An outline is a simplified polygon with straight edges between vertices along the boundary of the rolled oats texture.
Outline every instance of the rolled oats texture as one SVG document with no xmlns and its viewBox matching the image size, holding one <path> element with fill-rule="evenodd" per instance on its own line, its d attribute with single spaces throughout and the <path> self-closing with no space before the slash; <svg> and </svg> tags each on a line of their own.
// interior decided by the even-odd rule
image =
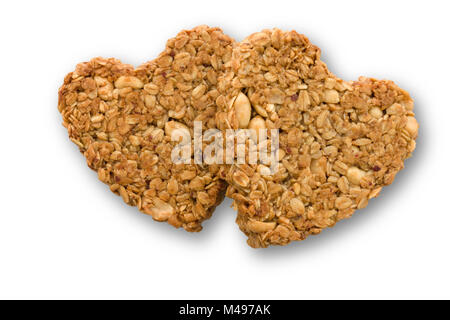
<svg viewBox="0 0 450 320">
<path fill-rule="evenodd" d="M 200 26 L 190 30 L 183 30 L 174 38 L 168 40 L 165 49 L 156 59 L 134 68 L 115 59 L 95 58 L 88 62 L 78 64 L 75 70 L 67 75 L 59 92 L 58 108 L 63 118 L 63 125 L 67 128 L 69 137 L 79 148 L 86 158 L 88 166 L 98 172 L 98 178 L 110 187 L 111 191 L 122 197 L 123 201 L 159 221 L 165 221 L 176 227 L 182 227 L 188 231 L 201 231 L 201 222 L 211 216 L 215 208 L 223 199 L 226 183 L 218 177 L 219 165 L 183 164 L 174 164 L 171 160 L 171 152 L 178 141 L 171 141 L 171 132 L 177 128 L 183 128 L 192 134 L 193 121 L 202 121 L 204 130 L 215 127 L 216 100 L 218 96 L 217 81 L 231 57 L 234 40 L 227 36 L 218 28 Z"/>
<path fill-rule="evenodd" d="M 233 198 L 233 206 L 238 212 L 236 220 L 240 228 L 248 237 L 248 244 L 253 247 L 266 247 L 270 245 L 285 245 L 291 242 L 305 239 L 308 235 L 315 234 L 367 206 L 369 199 L 377 197 L 383 187 L 392 183 L 398 171 L 404 167 L 404 162 L 415 148 L 415 139 L 418 133 L 418 123 L 414 117 L 413 102 L 408 93 L 400 88 L 391 81 L 370 79 L 362 77 L 355 81 L 344 81 L 331 74 L 320 58 L 320 50 L 304 36 L 294 31 L 289 32 L 273 29 L 253 34 L 237 45 L 226 71 L 220 79 L 218 87 L 221 94 L 218 99 L 219 112 L 216 117 L 217 126 L 222 129 L 247 128 L 249 124 L 258 123 L 258 128 L 264 127 L 279 130 L 278 171 L 273 175 L 262 175 L 258 165 L 234 164 L 224 166 L 222 174 L 228 183 L 227 196 Z"/>
</svg>

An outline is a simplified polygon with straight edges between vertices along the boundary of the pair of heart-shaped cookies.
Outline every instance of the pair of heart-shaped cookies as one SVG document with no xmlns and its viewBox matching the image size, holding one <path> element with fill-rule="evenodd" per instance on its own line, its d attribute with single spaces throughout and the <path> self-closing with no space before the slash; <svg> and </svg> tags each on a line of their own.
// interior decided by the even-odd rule
<svg viewBox="0 0 450 320">
<path fill-rule="evenodd" d="M 166 49 L 154 60 L 134 68 L 115 59 L 95 58 L 89 62 L 78 64 L 75 71 L 67 75 L 59 92 L 58 107 L 71 139 L 86 157 L 89 166 L 98 172 L 99 179 L 105 183 L 126 202 L 159 221 L 166 221 L 176 227 L 182 227 L 189 231 L 200 231 L 202 221 L 210 217 L 215 207 L 220 204 L 225 193 L 234 200 L 234 206 L 238 211 L 237 223 L 249 238 L 248 243 L 253 247 L 264 247 L 275 244 L 284 245 L 293 240 L 301 240 L 349 216 L 357 209 L 365 207 L 369 199 L 377 196 L 384 185 L 390 184 L 414 149 L 418 126 L 414 117 L 412 101 L 408 94 L 391 82 L 362 78 L 356 82 L 346 82 L 333 76 L 320 59 L 320 51 L 303 36 L 293 31 L 267 30 L 252 35 L 240 43 L 223 34 L 220 29 L 202 26 L 183 32 L 167 42 Z M 275 174 L 268 174 L 264 164 L 228 164 L 174 163 L 171 154 L 178 142 L 172 140 L 172 131 L 179 129 L 187 131 L 193 136 L 194 121 L 201 121 L 204 130 L 217 128 L 225 132 L 228 128 L 275 129 L 280 133 Z M 268 141 L 255 141 L 260 145 Z"/>
</svg>

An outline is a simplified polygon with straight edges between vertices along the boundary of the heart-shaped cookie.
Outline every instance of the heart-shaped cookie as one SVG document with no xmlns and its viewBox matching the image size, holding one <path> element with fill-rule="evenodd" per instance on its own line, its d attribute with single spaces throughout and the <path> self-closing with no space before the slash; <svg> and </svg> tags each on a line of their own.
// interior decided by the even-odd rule
<svg viewBox="0 0 450 320">
<path fill-rule="evenodd" d="M 217 88 L 217 78 L 221 76 L 225 65 L 230 60 L 234 41 L 219 29 L 201 26 L 189 31 L 182 31 L 175 38 L 168 40 L 166 48 L 157 59 L 142 65 L 136 69 L 115 59 L 96 58 L 88 62 L 77 65 L 76 70 L 67 75 L 59 92 L 58 108 L 63 117 L 63 124 L 67 128 L 70 138 L 85 156 L 89 167 L 97 171 L 99 179 L 110 186 L 113 192 L 120 195 L 126 203 L 153 217 L 156 221 L 166 221 L 176 227 L 182 227 L 188 231 L 200 231 L 202 221 L 210 217 L 214 209 L 223 199 L 226 183 L 218 178 L 219 165 L 187 164 L 175 164 L 171 158 L 171 152 L 178 142 L 170 140 L 174 129 L 187 130 L 191 135 L 194 120 L 202 121 L 204 130 L 215 126 L 216 100 L 219 94 Z"/>
<path fill-rule="evenodd" d="M 362 78 L 357 81 L 344 81 L 331 74 L 320 58 L 320 50 L 305 37 L 295 32 L 285 32 L 276 29 L 260 32 L 249 36 L 234 49 L 232 59 L 223 77 L 219 79 L 219 88 L 222 95 L 217 99 L 220 111 L 216 116 L 217 126 L 223 129 L 249 128 L 254 129 L 276 129 L 279 133 L 279 148 L 273 161 L 277 162 L 275 174 L 267 174 L 269 168 L 262 164 L 230 164 L 226 166 L 226 180 L 229 184 L 227 195 L 234 199 L 234 206 L 238 211 L 237 222 L 240 228 L 248 237 L 248 244 L 253 247 L 266 247 L 270 245 L 284 245 L 292 241 L 305 239 L 309 234 L 318 234 L 324 228 L 333 226 L 339 220 L 350 217 L 356 209 L 364 208 L 370 199 L 376 197 L 384 186 L 392 183 L 397 172 L 403 168 L 404 160 L 410 156 L 415 147 L 418 125 L 413 112 L 413 102 L 408 93 L 396 86 L 393 82 Z M 248 139 L 246 146 L 248 154 L 252 140 Z M 269 141 L 252 141 L 260 145 Z"/>
</svg>

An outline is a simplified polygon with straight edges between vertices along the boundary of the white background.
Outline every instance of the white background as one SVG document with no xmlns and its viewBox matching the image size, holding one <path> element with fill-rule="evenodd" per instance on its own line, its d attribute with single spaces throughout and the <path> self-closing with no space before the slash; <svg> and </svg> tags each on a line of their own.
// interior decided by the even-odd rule
<svg viewBox="0 0 450 320">
<path fill-rule="evenodd" d="M 0 86 L 1 94 L 0 135 L 0 298 L 151 298 L 155 299 L 240 298 L 250 299 L 379 298 L 450 298 L 450 230 L 449 145 L 450 137 L 449 16 L 448 1 L 311 1 L 107 1 L 78 1 L 2 1 L 0 5 Z M 203 232 L 191 234 L 157 222 L 126 205 L 97 179 L 74 144 L 70 142 L 57 109 L 57 91 L 65 75 L 74 69 L 76 63 L 98 56 L 115 57 L 136 66 L 157 56 L 166 40 L 182 30 L 199 24 L 218 26 L 238 41 L 249 34 L 270 27 L 295 30 L 306 35 L 322 49 L 322 56 L 332 72 L 347 80 L 355 80 L 361 75 L 393 80 L 412 95 L 420 128 L 416 151 L 396 180 L 363 210 L 319 235 L 289 246 L 255 250 L 247 246 L 245 237 L 234 222 L 235 214 L 227 199 L 204 226 Z"/>
</svg>

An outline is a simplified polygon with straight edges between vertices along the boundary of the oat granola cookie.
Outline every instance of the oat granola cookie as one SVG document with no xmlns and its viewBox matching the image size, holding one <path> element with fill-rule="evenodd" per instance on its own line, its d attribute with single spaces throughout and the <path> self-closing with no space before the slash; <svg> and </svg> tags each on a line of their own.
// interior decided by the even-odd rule
<svg viewBox="0 0 450 320">
<path fill-rule="evenodd" d="M 215 127 L 216 99 L 219 94 L 216 88 L 218 77 L 222 74 L 225 64 L 230 60 L 234 41 L 219 29 L 200 26 L 192 30 L 180 32 L 175 38 L 168 40 L 165 50 L 154 60 L 144 64 L 136 69 L 115 59 L 96 58 L 88 62 L 78 64 L 75 71 L 68 74 L 59 92 L 58 108 L 63 118 L 63 125 L 67 128 L 70 138 L 85 156 L 89 167 L 98 172 L 99 179 L 106 184 L 128 204 L 151 216 L 158 221 L 166 221 L 176 227 L 182 227 L 188 231 L 201 231 L 201 222 L 210 217 L 215 207 L 223 200 L 226 183 L 217 177 L 218 165 L 174 164 L 171 160 L 171 152 L 178 141 L 171 141 L 171 134 L 174 129 L 187 130 L 192 134 L 193 120 L 202 120 L 204 129 Z"/>
<path fill-rule="evenodd" d="M 235 48 L 230 66 L 226 74 L 220 79 L 219 89 L 222 94 L 217 101 L 221 110 L 215 118 L 220 129 L 255 128 L 279 129 L 278 171 L 272 175 L 264 175 L 268 168 L 260 164 L 228 165 L 221 168 L 221 174 L 229 184 L 227 195 L 234 199 L 234 206 L 238 211 L 237 222 L 240 228 L 248 237 L 248 244 L 253 247 L 266 247 L 270 245 L 285 245 L 292 241 L 305 239 L 308 235 L 320 233 L 322 229 L 333 226 L 339 220 L 350 217 L 356 209 L 364 208 L 370 199 L 378 196 L 383 186 L 391 184 L 397 172 L 403 168 L 405 159 L 409 157 L 414 149 L 419 126 L 413 114 L 413 102 L 408 93 L 389 81 L 361 78 L 357 81 L 344 81 L 331 74 L 320 58 L 320 50 L 309 42 L 306 37 L 295 32 L 283 32 L 275 28 L 251 35 Z"/>
</svg>

